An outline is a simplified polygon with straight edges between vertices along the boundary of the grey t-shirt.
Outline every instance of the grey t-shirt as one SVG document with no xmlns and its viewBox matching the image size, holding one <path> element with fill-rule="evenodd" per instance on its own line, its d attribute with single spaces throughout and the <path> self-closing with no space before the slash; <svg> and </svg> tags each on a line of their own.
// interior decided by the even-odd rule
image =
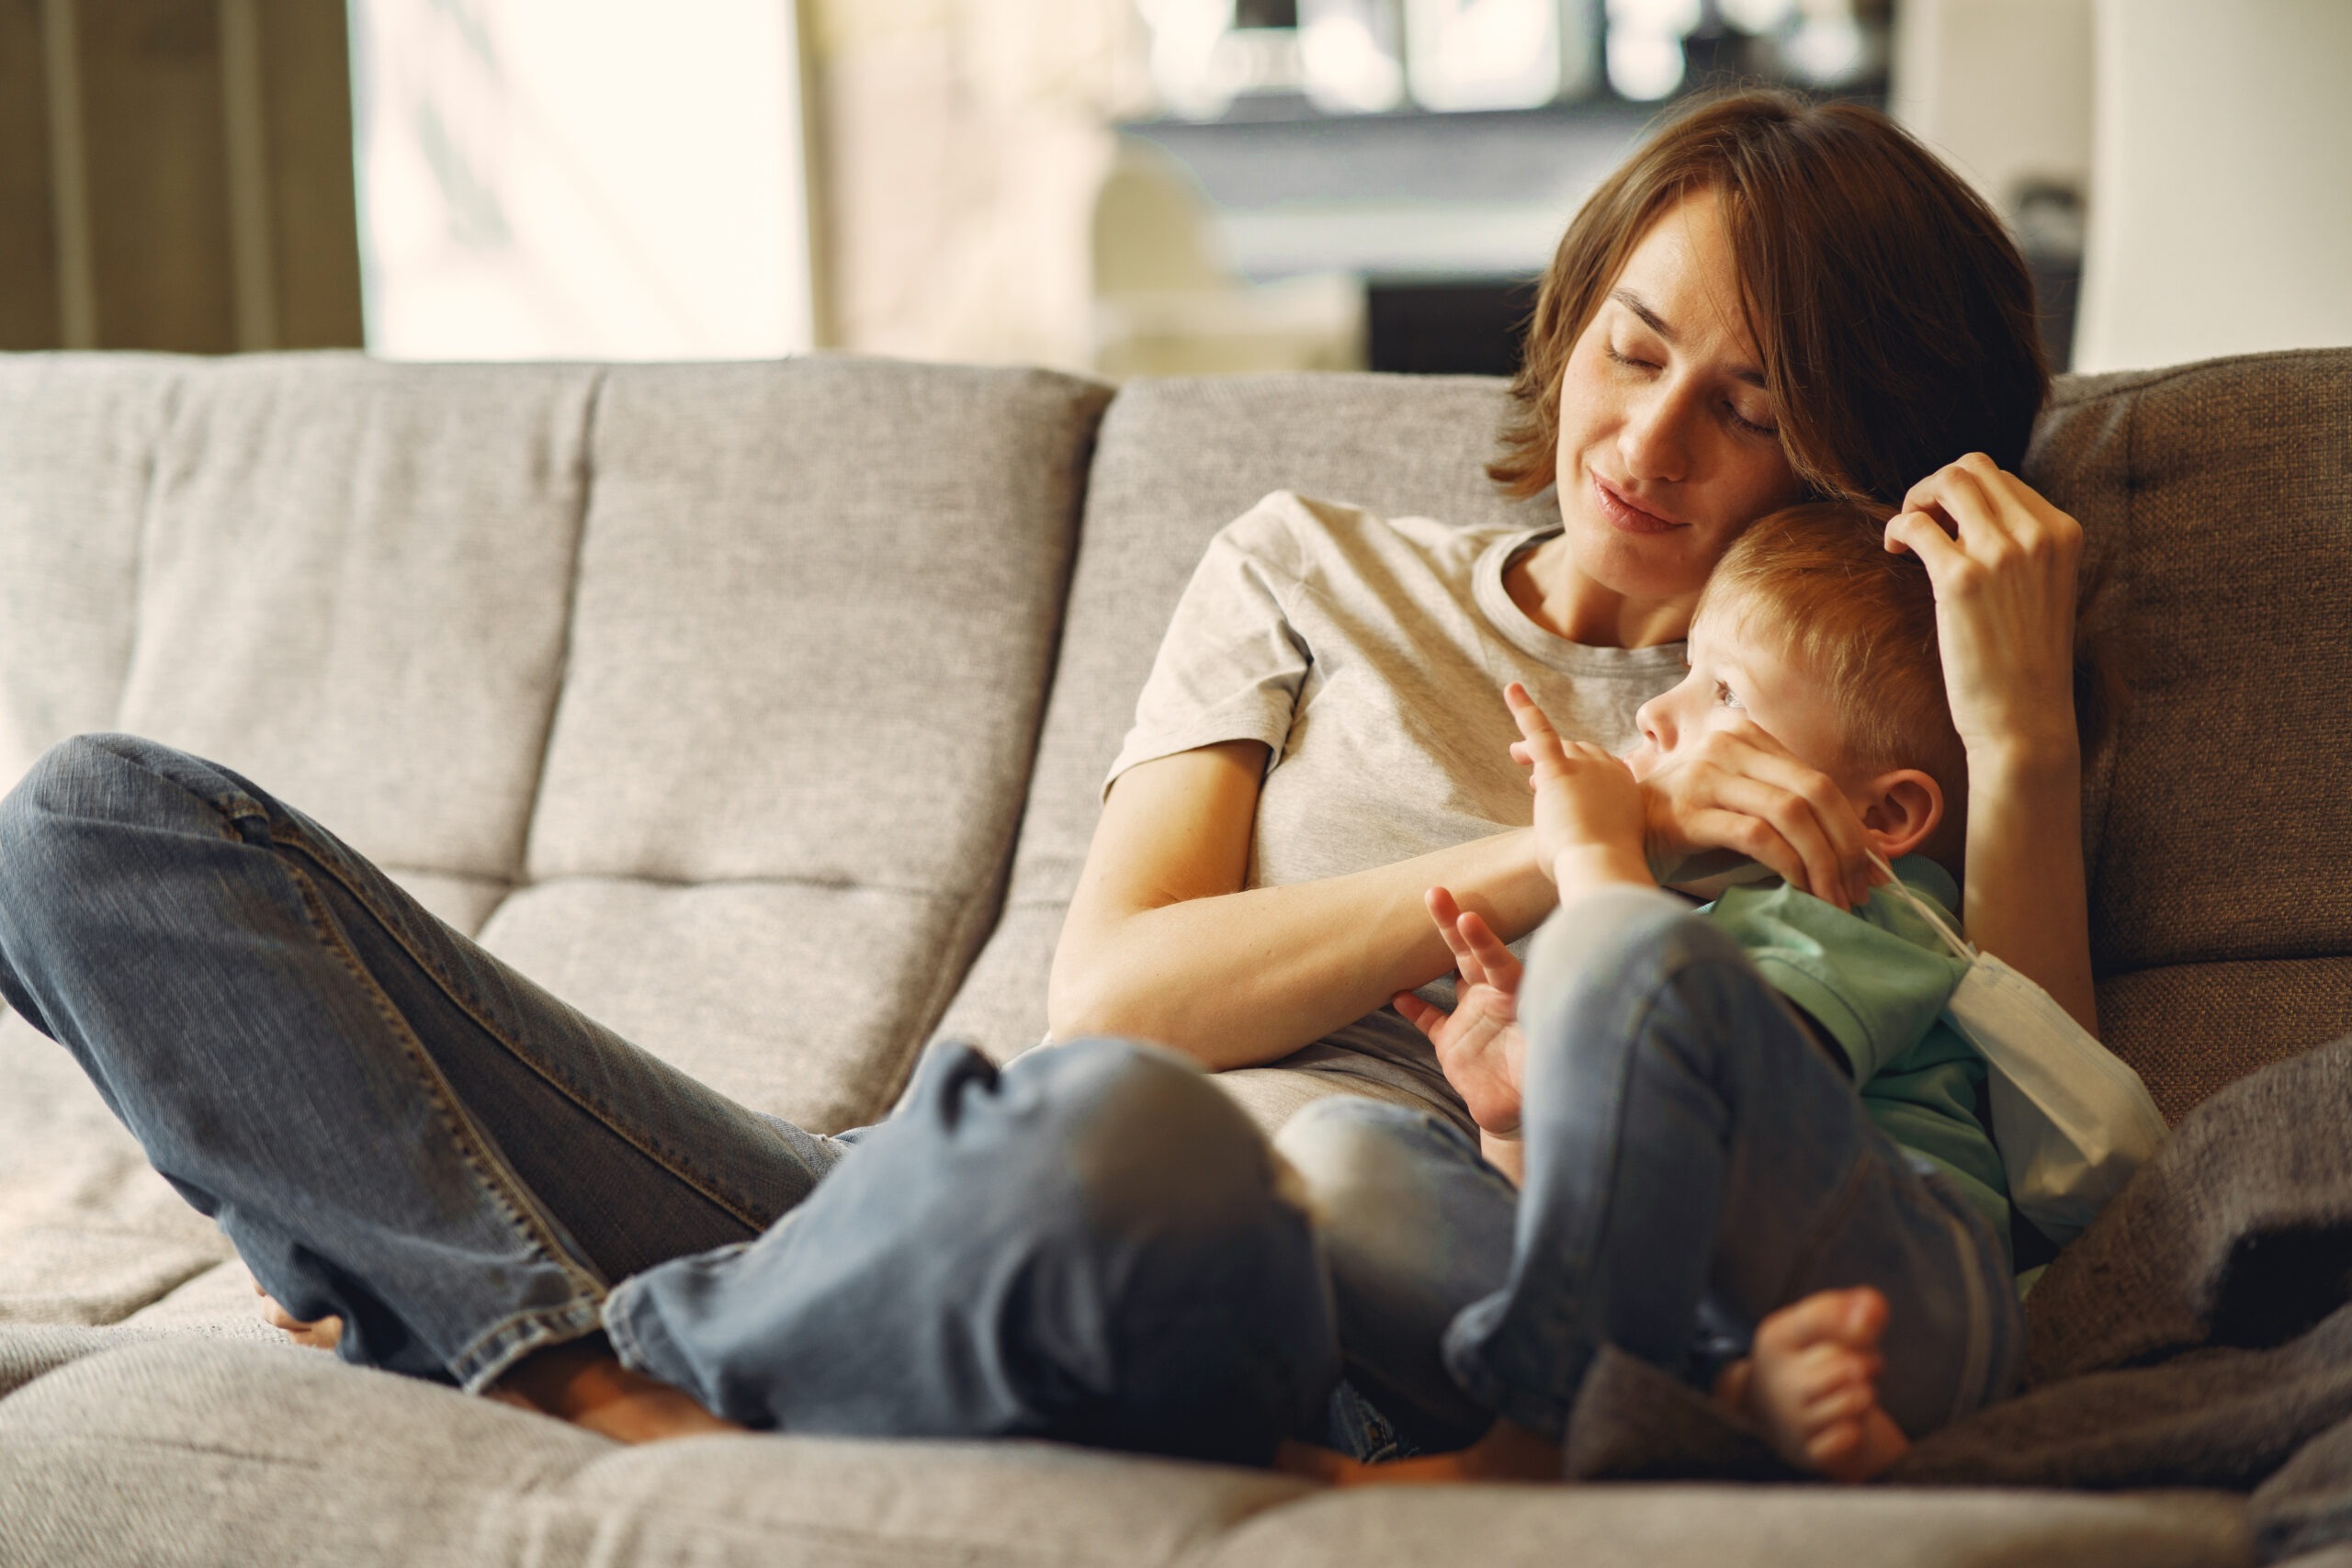
<svg viewBox="0 0 2352 1568">
<path fill-rule="evenodd" d="M 1518 734 L 1500 693 L 1509 680 L 1521 681 L 1564 734 L 1623 752 L 1635 741 L 1635 709 L 1682 677 L 1681 643 L 1623 650 L 1575 644 L 1537 626 L 1510 599 L 1502 581 L 1509 561 L 1557 529 L 1452 526 L 1425 518 L 1385 518 L 1358 508 L 1276 491 L 1216 535 L 1181 601 L 1104 787 L 1133 765 L 1217 742 L 1255 739 L 1271 749 L 1250 847 L 1248 886 L 1295 885 L 1388 864 L 1531 822 L 1531 794 L 1508 749 Z M 1419 1031 L 1386 1006 L 1276 1064 L 1282 1067 L 1354 1079 L 1350 1088 L 1434 1110 L 1469 1131 L 1467 1115 Z M 1421 991 L 1440 1007 L 1453 1005 L 1450 979 Z"/>
</svg>

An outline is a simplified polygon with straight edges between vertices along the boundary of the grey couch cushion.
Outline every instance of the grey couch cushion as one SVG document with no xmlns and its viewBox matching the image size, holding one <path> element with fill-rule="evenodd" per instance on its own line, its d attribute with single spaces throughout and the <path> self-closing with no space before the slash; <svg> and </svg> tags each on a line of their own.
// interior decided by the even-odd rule
<svg viewBox="0 0 2352 1568">
<path fill-rule="evenodd" d="M 1140 1460 L 1038 1444 L 876 1443 L 767 1436 L 718 1437 L 628 1450 L 565 1425 L 412 1380 L 350 1370 L 322 1352 L 183 1340 L 80 1357 L 0 1402 L 0 1562 L 252 1563 L 395 1561 L 411 1568 L 560 1564 L 986 1563 L 1138 1568 L 1183 1561 L 1235 1522 L 1301 1495 L 1304 1485 L 1272 1474 Z"/>
<path fill-rule="evenodd" d="M 1905 1564 L 2046 1563 L 2055 1568 L 2222 1568 L 2249 1560 L 2242 1508 L 2235 1500 L 2194 1494 L 2140 1498 L 1978 1492 L 1839 1492 L 1819 1487 L 1447 1487 L 1327 1495 L 1265 1472 L 1133 1459 L 1039 1444 L 865 1443 L 776 1436 L 718 1437 L 626 1450 L 557 1423 L 408 1380 L 349 1370 L 319 1352 L 179 1340 L 81 1356 L 0 1402 L 0 1561 L 185 1563 L 396 1561 L 407 1565 L 744 1563 L 1133 1565 L 1362 1563 Z"/>
<path fill-rule="evenodd" d="M 1418 1564 L 1475 1562 L 1485 1568 L 2188 1568 L 2248 1562 L 2252 1553 L 2239 1501 L 2206 1493 L 2111 1498 L 2059 1493 L 1657 1485 L 1548 1487 L 1488 1485 L 1394 1489 L 1328 1496 L 1261 1516 L 1232 1532 L 1207 1562 L 1216 1568 L 1353 1568 L 1367 1562 Z"/>
<path fill-rule="evenodd" d="M 2214 1091 L 2255 1070 L 2352 1032 L 2352 955 L 2306 959 L 2270 959 L 2233 963 L 2172 964 L 2108 976 L 2098 986 L 2104 1037 L 2140 1070 L 2161 1108 L 2175 1122 Z"/>
<path fill-rule="evenodd" d="M 534 820 L 527 867 L 533 884 L 492 917 L 483 940 L 592 1014 L 749 1104 L 825 1128 L 872 1118 L 884 1109 L 992 917 L 1035 738 L 1091 443 L 1107 388 L 1053 374 L 819 359 L 777 366 L 646 367 L 612 370 L 596 415 L 595 466 L 564 689 Z"/>
<path fill-rule="evenodd" d="M 1063 640 L 1002 918 L 941 1027 L 1003 1057 L 1042 1037 L 1050 955 L 1096 819 L 1102 779 L 1134 716 L 1134 705 L 1174 606 L 1212 535 L 1267 492 L 1280 488 L 1366 505 L 1393 515 L 1424 514 L 1460 524 L 1518 516 L 1540 523 L 1544 507 L 1505 502 L 1482 475 L 1503 405 L 1500 381 L 1481 378 L 1284 375 L 1143 380 L 1125 387 L 1102 422 Z"/>
<path fill-rule="evenodd" d="M 390 367 L 346 355 L 227 360 L 187 375 L 182 400 L 159 446 L 141 566 L 137 643 L 116 725 L 223 761 L 321 819 L 380 863 L 498 885 L 515 877 L 563 655 L 566 614 L 584 487 L 587 414 L 599 373 L 592 367 Z"/>
<path fill-rule="evenodd" d="M 2352 1028 L 2344 968 L 2352 950 L 2352 885 L 2335 869 L 2352 856 L 2352 794 L 2342 778 L 2352 743 L 2352 350 L 2250 356 L 2064 384 L 2040 428 L 2027 475 L 2085 521 L 2102 582 L 2091 619 L 2114 633 L 2134 693 L 2109 753 L 2092 759 L 2086 840 L 2091 858 L 2092 928 L 2109 1043 L 2142 1071 L 2174 1118 L 2222 1083 Z"/>
<path fill-rule="evenodd" d="M 11 784 L 46 747 L 75 732 L 107 728 L 114 719 L 131 654 L 140 536 L 149 500 L 154 455 L 190 362 L 149 355 L 0 355 L 0 789 Z"/>
<path fill-rule="evenodd" d="M 138 1145 L 112 1116 L 67 1052 L 0 1008 L 0 1325 L 30 1322 L 81 1325 L 113 1324 L 232 1255 L 225 1237 L 149 1167 Z"/>
</svg>

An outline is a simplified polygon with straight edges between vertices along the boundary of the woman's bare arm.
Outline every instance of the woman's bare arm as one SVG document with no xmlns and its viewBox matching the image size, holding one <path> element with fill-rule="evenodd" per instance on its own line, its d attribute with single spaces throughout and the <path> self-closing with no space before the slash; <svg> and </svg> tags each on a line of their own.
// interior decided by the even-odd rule
<svg viewBox="0 0 2352 1568">
<path fill-rule="evenodd" d="M 1935 584 L 1939 641 L 1954 721 L 1967 751 L 1969 774 L 1963 919 L 1973 941 L 2038 983 L 2094 1035 L 2098 1032 L 2081 836 L 2081 762 L 2072 686 L 2076 581 L 2083 545 L 2080 525 L 1988 457 L 1973 453 L 1916 485 L 1886 531 L 1889 545 L 1918 555 Z"/>
<path fill-rule="evenodd" d="M 2095 1037 L 2099 1031 L 2087 930 L 2087 892 L 2080 834 L 2081 770 L 2078 741 L 2070 734 L 2063 739 L 1969 753 L 1968 846 L 1963 919 L 1972 940 L 2039 984 Z"/>
<path fill-rule="evenodd" d="M 1451 972 L 1454 962 L 1423 902 L 1427 888 L 1442 885 L 1509 941 L 1534 928 L 1553 906 L 1555 895 L 1535 863 L 1528 830 L 1505 832 L 1387 866 L 1312 883 L 1242 890 L 1267 749 L 1260 742 L 1237 740 L 1138 764 L 1120 776 L 1106 800 L 1055 956 L 1048 1001 L 1049 1030 L 1057 1039 L 1104 1032 L 1166 1043 L 1214 1069 L 1271 1062 L 1387 1003 L 1392 996 Z"/>
</svg>

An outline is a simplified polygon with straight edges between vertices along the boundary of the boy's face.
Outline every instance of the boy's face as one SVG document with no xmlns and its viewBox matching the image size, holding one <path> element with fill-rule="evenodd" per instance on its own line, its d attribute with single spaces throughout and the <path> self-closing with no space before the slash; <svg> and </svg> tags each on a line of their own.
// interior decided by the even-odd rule
<svg viewBox="0 0 2352 1568">
<path fill-rule="evenodd" d="M 1625 760 L 1635 777 L 1645 779 L 1672 761 L 1690 752 L 1702 738 L 1716 731 L 1764 732 L 1798 761 L 1823 773 L 1849 792 L 1858 782 L 1848 757 L 1840 715 L 1826 690 L 1793 663 L 1773 637 L 1754 636 L 1738 606 L 1727 606 L 1729 614 L 1711 608 L 1695 620 L 1688 637 L 1688 673 L 1679 684 L 1644 704 L 1635 717 L 1643 739 Z"/>
</svg>

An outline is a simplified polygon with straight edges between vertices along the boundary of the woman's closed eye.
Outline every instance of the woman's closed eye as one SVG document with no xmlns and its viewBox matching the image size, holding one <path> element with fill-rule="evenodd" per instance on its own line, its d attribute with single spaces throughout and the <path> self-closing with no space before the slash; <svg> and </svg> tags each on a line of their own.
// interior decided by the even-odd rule
<svg viewBox="0 0 2352 1568">
<path fill-rule="evenodd" d="M 1612 342 L 1604 345 L 1605 356 L 1614 364 L 1631 370 L 1655 375 L 1663 369 L 1661 359 L 1646 356 L 1648 351 L 1636 347 L 1622 347 Z M 1742 434 L 1760 439 L 1777 440 L 1780 434 L 1776 425 L 1747 417 L 1734 401 L 1727 400 L 1720 406 L 1726 422 Z"/>
</svg>

